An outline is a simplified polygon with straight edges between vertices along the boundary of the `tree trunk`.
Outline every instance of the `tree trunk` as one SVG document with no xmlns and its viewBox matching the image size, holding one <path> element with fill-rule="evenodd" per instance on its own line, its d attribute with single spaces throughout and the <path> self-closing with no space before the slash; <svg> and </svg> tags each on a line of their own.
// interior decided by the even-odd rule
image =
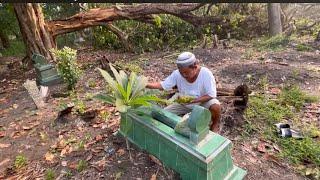
<svg viewBox="0 0 320 180">
<path fill-rule="evenodd" d="M 44 17 L 41 8 L 39 4 L 33 4 L 29 3 L 25 4 L 23 3 L 19 3 L 13 5 L 20 28 L 21 33 L 26 47 L 27 61 L 26 63 L 30 63 L 31 58 L 32 54 L 37 53 L 42 55 L 49 60 L 54 60 L 54 57 L 49 50 L 55 47 L 55 43 L 53 37 L 49 32 L 47 27 L 44 21 Z"/>
<path fill-rule="evenodd" d="M 280 12 L 280 3 L 268 3 L 268 16 L 269 30 L 269 34 L 272 36 L 274 36 L 282 33 L 281 17 Z"/>
<path fill-rule="evenodd" d="M 0 30 L 0 40 L 2 44 L 3 48 L 5 48 L 5 49 L 10 47 L 10 44 L 8 36 L 5 34 Z"/>
</svg>

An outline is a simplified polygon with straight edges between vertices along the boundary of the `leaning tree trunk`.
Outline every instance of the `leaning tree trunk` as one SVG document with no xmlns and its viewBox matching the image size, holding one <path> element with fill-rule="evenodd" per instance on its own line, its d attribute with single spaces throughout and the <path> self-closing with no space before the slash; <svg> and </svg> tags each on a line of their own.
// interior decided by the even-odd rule
<svg viewBox="0 0 320 180">
<path fill-rule="evenodd" d="M 50 33 L 45 23 L 43 14 L 41 8 L 39 4 L 23 3 L 19 3 L 13 5 L 19 24 L 21 33 L 26 47 L 26 51 L 27 59 L 26 63 L 29 63 L 31 57 L 33 53 L 37 53 L 43 55 L 49 60 L 55 59 L 49 50 L 55 47 L 55 44 L 53 38 Z"/>
<path fill-rule="evenodd" d="M 268 14 L 269 30 L 269 34 L 272 36 L 274 36 L 282 33 L 281 17 L 280 13 L 281 7 L 280 8 L 280 3 L 268 3 Z"/>
</svg>

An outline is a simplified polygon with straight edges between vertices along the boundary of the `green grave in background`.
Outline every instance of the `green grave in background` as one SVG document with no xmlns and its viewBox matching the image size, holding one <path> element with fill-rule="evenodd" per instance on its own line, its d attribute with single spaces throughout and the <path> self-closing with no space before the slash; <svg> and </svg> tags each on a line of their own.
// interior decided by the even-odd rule
<svg viewBox="0 0 320 180">
<path fill-rule="evenodd" d="M 244 170 L 234 165 L 231 156 L 231 141 L 224 137 L 210 131 L 208 127 L 210 120 L 210 111 L 200 106 L 195 106 L 188 120 L 188 125 L 191 131 L 188 136 L 179 134 L 174 131 L 174 127 L 181 119 L 181 117 L 157 107 L 153 107 L 150 109 L 141 109 L 139 113 L 133 113 L 121 114 L 120 133 L 127 136 L 130 141 L 158 158 L 167 166 L 179 173 L 182 179 L 199 180 L 220 180 L 224 179 L 233 180 L 243 179 L 246 173 Z"/>
<path fill-rule="evenodd" d="M 44 56 L 43 56 L 39 54 L 33 54 L 32 57 L 32 61 L 33 61 L 37 76 L 36 79 L 38 85 L 49 86 L 63 82 L 62 78 L 60 77 L 55 68 L 53 64 L 48 63 Z"/>
</svg>

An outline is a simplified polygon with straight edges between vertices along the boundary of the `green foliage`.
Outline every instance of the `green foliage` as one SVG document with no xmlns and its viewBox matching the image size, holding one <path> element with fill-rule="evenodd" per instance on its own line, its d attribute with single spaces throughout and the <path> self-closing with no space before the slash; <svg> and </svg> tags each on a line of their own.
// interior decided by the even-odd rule
<svg viewBox="0 0 320 180">
<path fill-rule="evenodd" d="M 7 36 L 12 35 L 16 36 L 17 35 L 21 36 L 19 35 L 20 31 L 19 27 L 18 22 L 15 15 L 13 5 L 11 4 L 5 3 L 1 3 L 0 6 L 0 33 L 1 33 Z"/>
<path fill-rule="evenodd" d="M 55 178 L 55 173 L 52 169 L 48 169 L 46 170 L 45 179 L 48 180 L 54 180 Z"/>
<path fill-rule="evenodd" d="M 23 155 L 19 155 L 15 157 L 14 166 L 16 169 L 19 169 L 25 166 L 26 164 L 27 166 L 27 158 Z"/>
<path fill-rule="evenodd" d="M 77 100 L 75 103 L 76 110 L 80 115 L 84 114 L 87 108 L 85 103 L 81 100 Z"/>
<path fill-rule="evenodd" d="M 310 162 L 315 165 L 319 167 L 320 165 L 320 142 L 316 141 L 311 138 L 307 137 L 303 138 L 305 139 L 300 140 L 289 138 L 285 139 L 277 138 L 277 142 L 281 145 L 282 149 L 280 156 L 286 158 L 290 161 L 295 164 L 297 164 L 305 162 Z"/>
<path fill-rule="evenodd" d="M 25 56 L 26 52 L 24 43 L 20 40 L 14 40 L 10 42 L 10 46 L 8 48 L 1 50 L 0 49 L 0 53 L 4 56 L 17 56 L 21 57 Z"/>
<path fill-rule="evenodd" d="M 296 47 L 297 51 L 310 51 L 314 49 L 310 46 L 303 44 L 298 44 Z"/>
<path fill-rule="evenodd" d="M 77 171 L 80 172 L 81 172 L 86 169 L 88 165 L 87 161 L 83 160 L 80 160 L 77 165 L 76 168 Z"/>
<path fill-rule="evenodd" d="M 315 38 L 320 30 L 320 23 L 315 20 L 316 19 L 311 19 L 303 17 L 301 18 L 297 18 L 295 22 L 295 24 L 297 28 L 299 31 L 296 33 L 300 36 L 307 35 L 311 35 Z M 305 28 L 309 26 L 310 26 L 313 25 L 311 28 Z"/>
<path fill-rule="evenodd" d="M 60 19 L 68 17 L 80 12 L 80 8 L 79 3 L 42 3 L 41 6 L 43 10 L 44 14 L 46 20 Z"/>
<path fill-rule="evenodd" d="M 117 67 L 118 66 L 122 69 L 128 72 L 142 73 L 143 71 L 143 70 L 140 66 L 139 64 L 141 63 L 137 61 L 123 62 L 125 61 L 117 61 L 114 63 Z"/>
<path fill-rule="evenodd" d="M 276 51 L 283 50 L 288 44 L 290 42 L 290 38 L 286 36 L 282 35 L 276 35 L 278 36 L 260 38 L 253 42 L 254 47 L 258 49 L 256 50 L 263 51 L 269 50 Z"/>
<path fill-rule="evenodd" d="M 156 101 L 160 101 L 162 100 L 152 95 L 146 95 L 144 90 L 148 82 L 146 76 L 137 76 L 135 72 L 131 72 L 129 77 L 124 71 L 120 70 L 119 72 L 110 64 L 109 64 L 115 78 L 114 80 L 109 73 L 101 69 L 99 69 L 100 72 L 113 92 L 112 95 L 106 95 L 100 94 L 96 96 L 96 98 L 106 103 L 115 104 L 116 108 L 119 112 L 125 113 L 131 108 L 136 108 L 140 106 L 151 106 L 150 102 Z"/>
<path fill-rule="evenodd" d="M 134 47 L 133 51 L 142 53 L 146 51 L 160 50 L 165 48 L 169 48 L 178 49 L 196 45 L 195 44 L 198 36 L 194 33 L 195 29 L 193 26 L 179 18 L 169 15 L 159 15 L 155 17 L 155 25 L 147 24 L 132 20 L 127 20 L 117 21 L 113 24 L 116 26 L 123 32 L 128 35 L 128 40 L 130 44 Z M 107 27 L 95 27 L 94 30 L 94 46 L 97 48 L 106 48 L 119 49 L 123 47 L 117 36 L 113 33 L 108 30 Z"/>
<path fill-rule="evenodd" d="M 292 106 L 296 108 L 298 110 L 300 110 L 304 103 L 309 102 L 313 102 L 317 101 L 317 97 L 308 95 L 302 91 L 299 87 L 294 85 L 295 86 L 286 86 L 281 92 L 279 98 L 282 103 L 282 104 Z"/>
<path fill-rule="evenodd" d="M 65 47 L 61 50 L 52 50 L 53 53 L 56 57 L 58 61 L 57 64 L 57 68 L 59 73 L 67 84 L 69 89 L 74 89 L 75 86 L 82 73 L 82 72 L 76 61 L 76 50 L 74 50 L 68 47 Z"/>
</svg>

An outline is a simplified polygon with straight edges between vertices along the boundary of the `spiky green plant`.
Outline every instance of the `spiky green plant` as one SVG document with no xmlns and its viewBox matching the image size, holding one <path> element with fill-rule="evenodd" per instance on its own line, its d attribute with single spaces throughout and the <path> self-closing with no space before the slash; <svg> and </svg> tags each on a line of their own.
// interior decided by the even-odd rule
<svg viewBox="0 0 320 180">
<path fill-rule="evenodd" d="M 144 92 L 148 81 L 147 77 L 140 75 L 139 77 L 135 72 L 131 72 L 129 77 L 124 71 L 120 70 L 119 72 L 109 63 L 110 68 L 112 71 L 115 79 L 106 71 L 99 68 L 100 72 L 108 84 L 107 86 L 112 89 L 112 95 L 104 94 L 100 94 L 94 97 L 102 101 L 110 104 L 114 104 L 119 112 L 124 113 L 133 108 L 134 109 L 140 106 L 150 106 L 152 102 L 159 101 L 163 101 L 163 100 L 153 95 Z"/>
</svg>

